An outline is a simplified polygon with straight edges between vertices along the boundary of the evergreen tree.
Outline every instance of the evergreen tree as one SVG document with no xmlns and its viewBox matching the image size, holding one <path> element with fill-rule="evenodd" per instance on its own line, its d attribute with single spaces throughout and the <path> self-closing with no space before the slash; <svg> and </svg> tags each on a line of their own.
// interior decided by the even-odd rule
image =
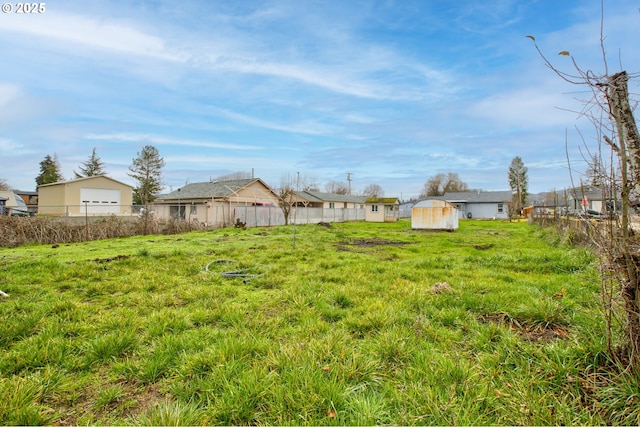
<svg viewBox="0 0 640 427">
<path fill-rule="evenodd" d="M 80 173 L 74 172 L 76 178 L 81 178 L 93 176 L 101 175 L 105 174 L 104 168 L 104 164 L 101 160 L 96 153 L 96 148 L 93 148 L 92 154 L 89 159 L 81 164 L 80 169 Z"/>
<path fill-rule="evenodd" d="M 513 158 L 508 171 L 508 179 L 512 194 L 512 209 L 518 214 L 525 205 L 528 195 L 528 179 L 527 174 L 528 168 L 524 166 L 522 159 L 518 156 Z"/>
<path fill-rule="evenodd" d="M 159 151 L 154 147 L 150 145 L 146 145 L 137 155 L 129 169 L 128 175 L 137 181 L 138 185 L 134 189 L 134 203 L 139 204 L 146 205 L 154 200 L 157 196 L 162 188 L 162 169 L 165 164 L 164 159 L 159 155 Z"/>
<path fill-rule="evenodd" d="M 58 161 L 57 157 L 54 153 L 54 157 L 49 156 L 51 155 L 46 155 L 43 161 L 40 162 L 40 173 L 35 179 L 37 186 L 58 182 L 65 180 L 60 170 L 61 168 Z"/>
</svg>

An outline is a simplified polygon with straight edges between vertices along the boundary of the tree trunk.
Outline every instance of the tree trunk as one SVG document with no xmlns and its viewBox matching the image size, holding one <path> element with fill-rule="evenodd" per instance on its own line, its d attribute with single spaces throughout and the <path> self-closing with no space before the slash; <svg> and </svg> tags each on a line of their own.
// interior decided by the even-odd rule
<svg viewBox="0 0 640 427">
<path fill-rule="evenodd" d="M 630 208 L 631 192 L 637 197 L 640 193 L 640 137 L 629 101 L 628 86 L 628 74 L 623 71 L 610 77 L 606 93 L 611 115 L 615 122 L 618 139 L 622 173 L 622 238 L 619 244 L 624 279 L 621 283 L 627 324 L 626 330 L 630 354 L 630 361 L 636 372 L 640 372 L 640 275 L 635 261 L 638 257 L 630 230 Z"/>
</svg>

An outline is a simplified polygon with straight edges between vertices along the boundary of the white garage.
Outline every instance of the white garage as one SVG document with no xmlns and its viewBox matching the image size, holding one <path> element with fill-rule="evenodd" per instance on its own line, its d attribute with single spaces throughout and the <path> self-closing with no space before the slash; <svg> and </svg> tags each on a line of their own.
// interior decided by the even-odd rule
<svg viewBox="0 0 640 427">
<path fill-rule="evenodd" d="M 121 192 L 119 189 L 89 188 L 82 187 L 80 190 L 80 199 L 82 204 L 81 209 L 81 213 L 96 214 L 120 214 Z"/>
</svg>

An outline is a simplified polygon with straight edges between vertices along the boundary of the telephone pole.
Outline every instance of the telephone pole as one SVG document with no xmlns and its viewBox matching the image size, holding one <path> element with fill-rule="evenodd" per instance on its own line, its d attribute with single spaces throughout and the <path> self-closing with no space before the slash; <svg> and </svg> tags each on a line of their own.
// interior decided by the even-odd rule
<svg viewBox="0 0 640 427">
<path fill-rule="evenodd" d="M 351 195 L 351 177 L 352 173 L 348 172 L 347 173 L 348 189 L 349 195 Z"/>
</svg>

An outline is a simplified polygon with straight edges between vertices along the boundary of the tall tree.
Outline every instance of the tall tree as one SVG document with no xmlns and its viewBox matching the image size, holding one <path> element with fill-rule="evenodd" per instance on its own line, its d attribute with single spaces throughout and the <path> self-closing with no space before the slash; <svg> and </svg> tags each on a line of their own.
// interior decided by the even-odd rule
<svg viewBox="0 0 640 427">
<path fill-rule="evenodd" d="M 54 156 L 46 155 L 43 161 L 40 162 L 40 173 L 35 179 L 37 186 L 58 182 L 65 180 L 60 170 L 61 168 L 58 161 L 57 157 L 54 153 Z"/>
<path fill-rule="evenodd" d="M 0 190 L 10 190 L 10 188 L 6 180 L 2 178 L 0 178 Z"/>
<path fill-rule="evenodd" d="M 101 159 L 97 156 L 96 152 L 96 148 L 94 147 L 91 155 L 87 161 L 83 162 L 79 168 L 80 169 L 80 173 L 74 171 L 75 177 L 80 178 L 101 175 L 105 174 L 104 168 L 104 164 Z"/>
<path fill-rule="evenodd" d="M 527 173 L 528 169 L 524 164 L 522 160 L 519 156 L 513 158 L 508 170 L 508 179 L 512 194 L 512 204 L 511 209 L 518 214 L 525 205 L 528 194 L 528 180 Z"/>
<path fill-rule="evenodd" d="M 146 206 L 156 198 L 162 188 L 162 169 L 165 164 L 164 160 L 160 155 L 158 150 L 154 147 L 150 145 L 145 145 L 141 151 L 137 153 L 137 157 L 133 159 L 132 163 L 127 174 L 139 183 L 134 189 L 134 203 L 141 204 Z"/>
</svg>

